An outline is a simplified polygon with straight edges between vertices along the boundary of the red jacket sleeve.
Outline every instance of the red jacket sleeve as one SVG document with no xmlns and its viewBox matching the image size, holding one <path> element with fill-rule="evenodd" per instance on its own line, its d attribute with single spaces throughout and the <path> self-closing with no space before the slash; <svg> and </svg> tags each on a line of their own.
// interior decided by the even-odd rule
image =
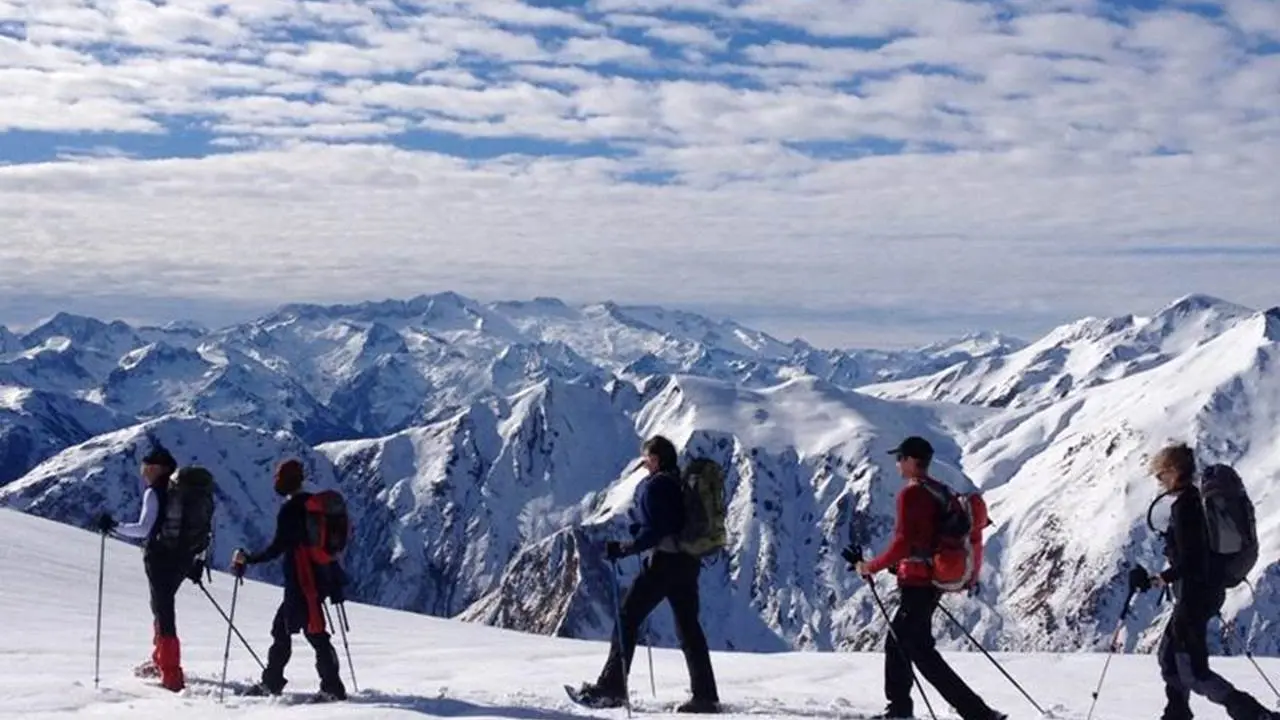
<svg viewBox="0 0 1280 720">
<path fill-rule="evenodd" d="M 909 485 L 898 493 L 896 505 L 896 518 L 893 538 L 888 548 L 881 554 L 870 561 L 867 568 L 868 574 L 873 574 L 894 566 L 911 555 L 914 548 L 926 549 L 931 547 L 933 540 L 933 519 L 935 508 L 935 502 L 928 490 L 917 485 Z"/>
</svg>

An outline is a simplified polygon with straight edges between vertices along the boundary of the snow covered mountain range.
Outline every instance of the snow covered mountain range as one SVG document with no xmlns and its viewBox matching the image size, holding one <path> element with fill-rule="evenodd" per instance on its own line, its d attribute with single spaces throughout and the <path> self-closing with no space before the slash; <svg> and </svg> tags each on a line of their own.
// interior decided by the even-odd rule
<svg viewBox="0 0 1280 720">
<path fill-rule="evenodd" d="M 317 485 L 341 488 L 350 500 L 357 533 L 349 559 L 355 598 L 373 604 L 547 634 L 598 639 L 608 637 L 616 577 L 602 555 L 601 540 L 624 532 L 638 474 L 634 460 L 643 437 L 663 432 L 688 456 L 710 455 L 727 469 L 729 546 L 703 570 L 704 621 L 713 647 L 744 650 L 870 648 L 880 644 L 884 626 L 866 585 L 847 570 L 838 553 L 852 535 L 877 551 L 887 542 L 899 480 L 887 451 L 905 434 L 925 435 L 938 448 L 937 474 L 954 486 L 982 488 L 993 516 L 981 592 L 945 601 L 957 619 L 990 649 L 1058 651 L 1106 645 L 1119 615 L 1128 563 L 1160 568 L 1160 540 L 1146 528 L 1146 508 L 1156 492 L 1144 459 L 1169 439 L 1192 441 L 1206 462 L 1231 462 L 1241 472 L 1257 505 L 1262 552 L 1249 589 L 1232 590 L 1223 613 L 1230 651 L 1280 652 L 1280 445 L 1275 438 L 1280 406 L 1280 309 L 1257 311 L 1205 296 L 1186 296 L 1150 317 L 1090 318 L 1062 327 L 1031 344 L 987 332 L 913 351 L 827 350 L 684 312 L 604 303 L 577 308 L 553 299 L 488 304 L 448 293 L 407 300 L 339 306 L 294 305 L 245 324 L 211 331 L 186 322 L 148 328 L 61 314 L 24 334 L 0 331 L 0 504 L 82 527 L 96 513 L 136 514 L 140 495 L 136 467 L 150 434 L 186 462 L 206 465 L 220 481 L 215 557 L 268 542 L 276 505 L 268 483 L 273 464 L 288 456 L 302 457 Z M 1127 649 L 1151 650 L 1167 607 L 1152 596 L 1136 599 L 1125 636 Z M 674 629 L 664 606 L 646 629 L 651 643 L 674 645 Z M 964 647 L 969 640 L 940 616 L 944 647 Z M 622 561 L 623 575 L 635 574 L 637 560 Z M 880 578 L 881 596 L 892 596 L 890 580 Z"/>
</svg>

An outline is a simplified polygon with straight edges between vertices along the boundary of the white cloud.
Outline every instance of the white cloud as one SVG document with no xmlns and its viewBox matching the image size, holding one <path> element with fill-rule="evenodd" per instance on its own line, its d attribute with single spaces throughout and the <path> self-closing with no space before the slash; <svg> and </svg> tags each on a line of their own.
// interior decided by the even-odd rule
<svg viewBox="0 0 1280 720">
<path fill-rule="evenodd" d="M 647 36 L 674 44 L 717 50 L 725 49 L 728 42 L 711 31 L 704 28 L 687 24 L 665 23 L 652 27 L 645 32 Z"/>
<path fill-rule="evenodd" d="M 474 0 L 464 5 L 477 15 L 506 24 L 538 28 L 565 28 L 593 34 L 600 32 L 601 28 L 595 24 L 587 21 L 572 12 L 543 6 L 533 6 L 517 0 Z M 437 3 L 432 3 L 426 7 L 438 8 Z"/>
<path fill-rule="evenodd" d="M 1280 157 L 1280 55 L 1258 52 L 1280 36 L 1275 0 L 1221 0 L 1222 17 L 1203 16 L 1187 5 L 1128 11 L 1090 0 L 918 1 L 593 0 L 583 7 L 503 0 L 115 1 L 0 2 L 0 120 L 0 130 L 106 133 L 90 142 L 56 137 L 60 163 L 0 167 L 0 209 L 6 217 L 0 288 L 70 292 L 105 283 L 171 298 L 162 278 L 139 280 L 132 266 L 158 244 L 169 249 L 160 262 L 191 269 L 195 296 L 262 300 L 402 294 L 444 286 L 492 297 L 553 294 L 736 306 L 779 303 L 837 314 L 841 308 L 929 308 L 993 316 L 1010 307 L 1029 318 L 1052 306 L 1059 317 L 1153 306 L 1187 290 L 1216 292 L 1258 304 L 1280 262 L 1280 252 L 1189 261 L 1185 255 L 1115 255 L 1132 243 L 1274 243 Z M 201 160 L 156 159 L 110 133 L 149 133 L 154 142 L 174 120 L 205 134 L 220 154 Z M 432 144 L 499 159 L 466 160 L 390 147 L 407 131 L 446 133 Z M 672 177 L 679 186 L 635 184 Z"/>
<path fill-rule="evenodd" d="M 777 2 L 773 0 L 745 0 L 724 11 L 731 16 L 754 20 L 765 20 L 798 27 L 818 36 L 831 37 L 881 37 L 903 32 L 935 34 L 941 36 L 959 36 L 979 31 L 990 26 L 995 9 L 993 5 L 952 0 L 913 0 L 909 2 L 886 2 L 882 0 L 827 0 L 823 2 Z"/>
<path fill-rule="evenodd" d="M 718 50 L 724 49 L 728 44 L 726 39 L 718 35 L 713 29 L 684 22 L 675 22 L 651 15 L 641 15 L 625 13 L 618 13 L 607 18 L 610 25 L 623 28 L 641 28 L 646 36 L 668 44 Z"/>
<path fill-rule="evenodd" d="M 376 44 L 369 47 L 358 47 L 345 43 L 326 41 L 311 42 L 293 51 L 274 51 L 267 54 L 265 61 L 268 66 L 289 70 L 305 75 L 333 74 L 356 77 L 417 71 L 442 64 L 453 59 L 456 55 L 451 49 L 395 34 L 391 36 L 386 44 Z"/>
<path fill-rule="evenodd" d="M 613 38 L 575 38 L 568 39 L 559 50 L 557 54 L 561 61 L 574 64 L 591 65 L 610 62 L 644 62 L 650 58 L 650 50 Z"/>
<path fill-rule="evenodd" d="M 227 16 L 216 17 L 207 12 L 208 8 L 190 8 L 175 4 L 156 5 L 148 0 L 118 0 L 114 8 L 116 25 L 131 41 L 143 46 L 160 48 L 186 43 L 208 44 L 217 47 L 229 47 L 242 41 L 246 36 L 245 30 L 234 19 Z"/>
<path fill-rule="evenodd" d="M 1272 0 L 1225 0 L 1225 7 L 1232 21 L 1242 30 L 1264 40 L 1280 41 L 1280 7 Z"/>
<path fill-rule="evenodd" d="M 764 144 L 653 153 L 647 160 L 690 171 L 706 188 L 625 186 L 612 178 L 647 165 L 630 160 L 503 160 L 477 164 L 383 147 L 300 145 L 276 151 L 172 161 L 87 160 L 73 165 L 19 166 L 0 170 L 0 206 L 24 208 L 25 215 L 7 221 L 11 239 L 0 252 L 0 283 L 14 293 L 92 287 L 168 296 L 167 268 L 192 273 L 186 285 L 192 297 L 271 301 L 291 297 L 353 298 L 399 296 L 445 286 L 488 297 L 554 293 L 572 297 L 612 297 L 670 303 L 790 305 L 835 311 L 841 307 L 997 314 L 1047 304 L 1063 315 L 1124 310 L 1114 302 L 1157 304 L 1192 287 L 1264 304 L 1276 263 L 1264 257 L 1220 262 L 1210 274 L 1201 260 L 1110 255 L 1133 241 L 1202 242 L 1207 238 L 1265 243 L 1275 217 L 1270 162 L 1216 164 L 1189 157 L 1166 157 L 1111 166 L 1053 157 L 890 157 L 841 162 L 815 161 Z M 738 171 L 747 178 L 725 185 L 723 178 Z M 145 257 L 148 273 L 136 272 Z"/>
</svg>

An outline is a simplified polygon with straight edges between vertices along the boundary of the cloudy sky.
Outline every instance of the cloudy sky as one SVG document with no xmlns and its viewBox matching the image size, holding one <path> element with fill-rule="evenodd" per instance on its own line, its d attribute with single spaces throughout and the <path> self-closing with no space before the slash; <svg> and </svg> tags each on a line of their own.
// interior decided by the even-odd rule
<svg viewBox="0 0 1280 720">
<path fill-rule="evenodd" d="M 1148 313 L 1189 292 L 1206 292 L 1260 308 L 1280 303 L 1280 2 L 1273 0 L 1091 2 L 1087 0 L 364 0 L 0 0 L 0 323 L 18 326 L 61 309 L 148 321 L 190 316 L 213 324 L 245 318 L 281 302 L 383 299 L 451 289 L 483 300 L 556 296 L 572 301 L 611 299 L 704 311 L 828 345 L 903 345 L 985 328 L 1029 337 L 1081 315 Z"/>
</svg>

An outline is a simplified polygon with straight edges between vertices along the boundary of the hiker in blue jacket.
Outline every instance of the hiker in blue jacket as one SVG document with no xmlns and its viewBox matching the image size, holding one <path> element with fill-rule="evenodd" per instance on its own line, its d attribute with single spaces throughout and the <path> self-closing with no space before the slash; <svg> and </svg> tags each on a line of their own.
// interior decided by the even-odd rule
<svg viewBox="0 0 1280 720">
<path fill-rule="evenodd" d="M 649 439 L 643 446 L 643 461 L 649 474 L 640 484 L 637 506 L 638 521 L 631 528 L 633 539 L 629 542 L 608 541 L 605 554 L 612 561 L 652 550 L 652 555 L 622 601 L 620 627 L 615 627 L 609 655 L 596 684 L 583 684 L 580 696 L 582 702 L 593 707 L 617 707 L 625 703 L 626 681 L 634 654 L 639 626 L 664 598 L 670 603 L 691 680 L 692 698 L 676 709 L 685 713 L 719 713 L 719 698 L 705 635 L 699 621 L 699 578 L 701 559 L 678 550 L 675 540 L 684 525 L 685 512 L 677 450 L 669 439 L 659 435 Z"/>
</svg>

